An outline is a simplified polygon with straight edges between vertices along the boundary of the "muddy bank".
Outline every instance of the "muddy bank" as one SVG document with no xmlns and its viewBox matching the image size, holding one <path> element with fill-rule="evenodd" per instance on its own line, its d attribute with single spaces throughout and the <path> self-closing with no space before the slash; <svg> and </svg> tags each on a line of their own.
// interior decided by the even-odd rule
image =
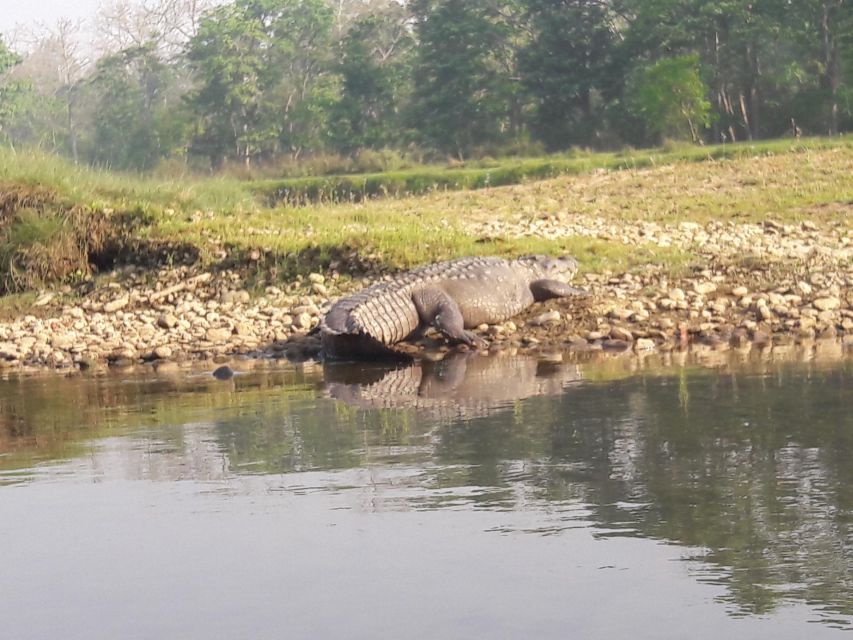
<svg viewBox="0 0 853 640">
<path fill-rule="evenodd" d="M 821 228 L 815 225 L 682 223 L 671 226 L 635 222 L 617 226 L 574 217 L 570 222 L 541 216 L 504 224 L 472 227 L 472 234 L 584 234 L 638 245 L 644 241 L 687 249 L 702 256 L 701 264 L 682 277 L 673 277 L 652 263 L 628 273 L 587 273 L 576 280 L 592 294 L 585 302 L 555 300 L 536 305 L 511 321 L 477 328 L 494 350 L 673 350 L 697 342 L 721 348 L 747 345 L 781 345 L 817 339 L 838 339 L 849 346 L 853 339 L 853 234 L 843 225 Z M 320 345 L 308 334 L 337 297 L 370 283 L 370 278 L 352 280 L 338 272 L 314 273 L 285 284 L 251 291 L 238 271 L 208 272 L 185 266 L 153 271 L 138 267 L 119 269 L 89 290 L 83 287 L 45 291 L 36 301 L 31 314 L 0 323 L 0 365 L 7 367 L 83 368 L 155 361 L 222 360 L 236 355 L 301 360 L 315 356 Z M 400 347 L 412 353 L 448 349 L 440 339 L 430 338 Z"/>
</svg>

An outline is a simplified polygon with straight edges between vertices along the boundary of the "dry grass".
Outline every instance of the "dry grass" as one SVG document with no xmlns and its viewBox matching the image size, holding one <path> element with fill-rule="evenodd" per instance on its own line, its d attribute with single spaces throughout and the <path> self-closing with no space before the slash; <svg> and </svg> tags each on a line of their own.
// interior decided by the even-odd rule
<svg viewBox="0 0 853 640">
<path fill-rule="evenodd" d="M 6 257 L 29 255 L 32 263 L 47 268 L 61 262 L 37 239 L 52 238 L 52 247 L 79 248 L 91 257 L 93 230 L 102 219 L 130 221 L 135 244 L 183 246 L 207 263 L 236 262 L 255 254 L 255 269 L 267 280 L 325 267 L 335 260 L 356 256 L 355 263 L 376 268 L 403 268 L 428 261 L 470 254 L 516 255 L 531 252 L 577 254 L 586 270 L 619 271 L 653 263 L 675 271 L 691 261 L 691 255 L 650 245 L 637 246 L 591 238 L 479 237 L 468 232 L 474 221 L 501 220 L 520 222 L 549 214 L 567 222 L 578 216 L 609 221 L 642 220 L 670 223 L 681 221 L 795 221 L 810 219 L 819 224 L 849 225 L 853 190 L 853 139 L 814 140 L 808 144 L 779 141 L 759 147 L 692 148 L 679 152 L 635 152 L 619 159 L 618 168 L 607 168 L 617 155 L 583 156 L 586 168 L 581 174 L 501 187 L 334 204 L 268 208 L 251 199 L 252 186 L 221 180 L 165 182 L 90 172 L 47 158 L 41 165 L 33 155 L 18 163 L 0 153 L 0 183 L 49 186 L 63 207 L 40 207 L 21 200 L 14 214 L 5 213 L 3 249 L 5 276 L 29 268 Z M 59 281 L 80 270 L 79 262 L 64 274 L 41 271 L 37 281 Z M 12 219 L 39 233 L 14 235 Z M 9 290 L 31 288 L 32 283 L 5 287 Z M 21 213 L 33 208 L 39 215 Z"/>
</svg>

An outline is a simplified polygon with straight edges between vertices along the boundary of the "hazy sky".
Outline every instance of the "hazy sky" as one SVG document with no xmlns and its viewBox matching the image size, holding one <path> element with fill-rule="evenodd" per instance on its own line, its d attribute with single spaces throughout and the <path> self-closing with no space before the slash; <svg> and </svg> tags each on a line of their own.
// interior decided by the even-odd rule
<svg viewBox="0 0 853 640">
<path fill-rule="evenodd" d="M 63 17 L 75 19 L 92 17 L 96 12 L 101 0 L 0 0 L 0 33 L 11 34 L 17 25 L 27 26 L 38 22 L 42 22 L 52 26 L 59 18 Z"/>
</svg>

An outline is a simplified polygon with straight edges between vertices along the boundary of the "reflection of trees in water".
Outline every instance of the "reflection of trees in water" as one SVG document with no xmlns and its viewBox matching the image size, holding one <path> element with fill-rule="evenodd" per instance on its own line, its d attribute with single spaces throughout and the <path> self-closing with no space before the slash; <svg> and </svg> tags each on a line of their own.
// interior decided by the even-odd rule
<svg viewBox="0 0 853 640">
<path fill-rule="evenodd" d="M 831 372 L 800 376 L 780 372 L 767 376 L 732 375 L 687 377 L 688 403 L 679 402 L 685 383 L 677 378 L 637 378 L 604 386 L 586 385 L 557 400 L 541 398 L 526 405 L 520 415 L 498 417 L 489 423 L 458 424 L 441 431 L 437 455 L 441 463 L 465 466 L 467 477 L 459 478 L 459 467 L 441 481 L 451 484 L 533 484 L 544 501 L 552 503 L 579 499 L 592 506 L 594 520 L 604 529 L 668 540 L 706 550 L 701 557 L 726 571 L 707 576 L 728 586 L 731 599 L 744 612 L 765 612 L 787 597 L 822 605 L 846 615 L 853 615 L 853 542 L 850 525 L 853 514 L 853 467 L 848 460 L 853 450 L 853 386 L 844 368 Z M 525 460 L 523 475 L 507 461 Z"/>
<path fill-rule="evenodd" d="M 486 361 L 462 375 L 446 366 L 391 380 L 402 401 L 375 408 L 383 376 L 338 402 L 316 398 L 322 372 L 276 372 L 237 377 L 226 383 L 206 378 L 22 380 L 4 382 L 0 399 L 0 470 L 20 468 L 42 459 L 79 455 L 83 441 L 151 427 L 148 435 L 163 458 L 139 457 L 134 477 L 189 478 L 211 473 L 208 455 L 227 463 L 227 473 L 286 473 L 310 469 L 403 468 L 410 492 L 394 494 L 394 501 L 406 500 L 410 508 L 441 508 L 465 501 L 481 508 L 519 510 L 545 508 L 558 515 L 579 504 L 602 536 L 627 535 L 667 540 L 698 549 L 700 558 L 708 562 L 701 578 L 724 584 L 738 612 L 770 611 L 785 598 L 794 598 L 842 615 L 853 615 L 853 422 L 850 362 L 827 368 L 772 366 L 759 375 L 725 367 L 722 372 L 641 372 L 634 377 L 574 385 L 561 394 L 571 376 L 556 374 L 553 366 L 514 365 L 507 374 Z M 476 394 L 467 414 L 459 409 L 468 393 Z M 181 426 L 199 422 L 213 425 L 202 431 Z M 492 405 L 480 389 L 492 386 Z M 466 392 L 466 375 L 477 381 Z M 507 390 L 528 398 L 513 401 Z"/>
<path fill-rule="evenodd" d="M 194 445 L 184 441 L 185 432 L 180 426 L 191 422 L 259 414 L 258 406 L 271 417 L 286 412 L 288 402 L 314 398 L 317 373 L 310 371 L 272 371 L 250 376 L 239 376 L 226 383 L 215 380 L 209 375 L 178 371 L 165 375 L 155 375 L 151 369 L 136 373 L 93 375 L 14 376 L 0 382 L 0 472 L 25 469 L 39 463 L 71 458 L 87 452 L 89 443 L 96 439 L 127 434 L 148 427 L 154 429 L 162 452 L 188 451 Z"/>
</svg>

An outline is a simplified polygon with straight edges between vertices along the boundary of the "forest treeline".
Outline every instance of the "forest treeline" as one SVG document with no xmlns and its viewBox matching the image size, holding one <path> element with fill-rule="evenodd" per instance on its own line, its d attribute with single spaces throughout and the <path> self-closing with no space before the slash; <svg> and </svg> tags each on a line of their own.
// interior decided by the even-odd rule
<svg viewBox="0 0 853 640">
<path fill-rule="evenodd" d="M 101 167 L 143 171 L 180 162 L 198 169 L 286 164 L 321 155 L 361 159 L 375 170 L 409 155 L 419 160 L 556 151 L 572 147 L 611 148 L 656 144 L 668 138 L 714 143 L 803 134 L 835 134 L 853 128 L 853 11 L 850 0 L 412 0 L 408 2 L 357 0 L 138 0 L 115 0 L 105 6 L 93 32 L 64 21 L 23 46 L 0 40 L 0 133 L 6 144 L 37 146 Z"/>
</svg>

